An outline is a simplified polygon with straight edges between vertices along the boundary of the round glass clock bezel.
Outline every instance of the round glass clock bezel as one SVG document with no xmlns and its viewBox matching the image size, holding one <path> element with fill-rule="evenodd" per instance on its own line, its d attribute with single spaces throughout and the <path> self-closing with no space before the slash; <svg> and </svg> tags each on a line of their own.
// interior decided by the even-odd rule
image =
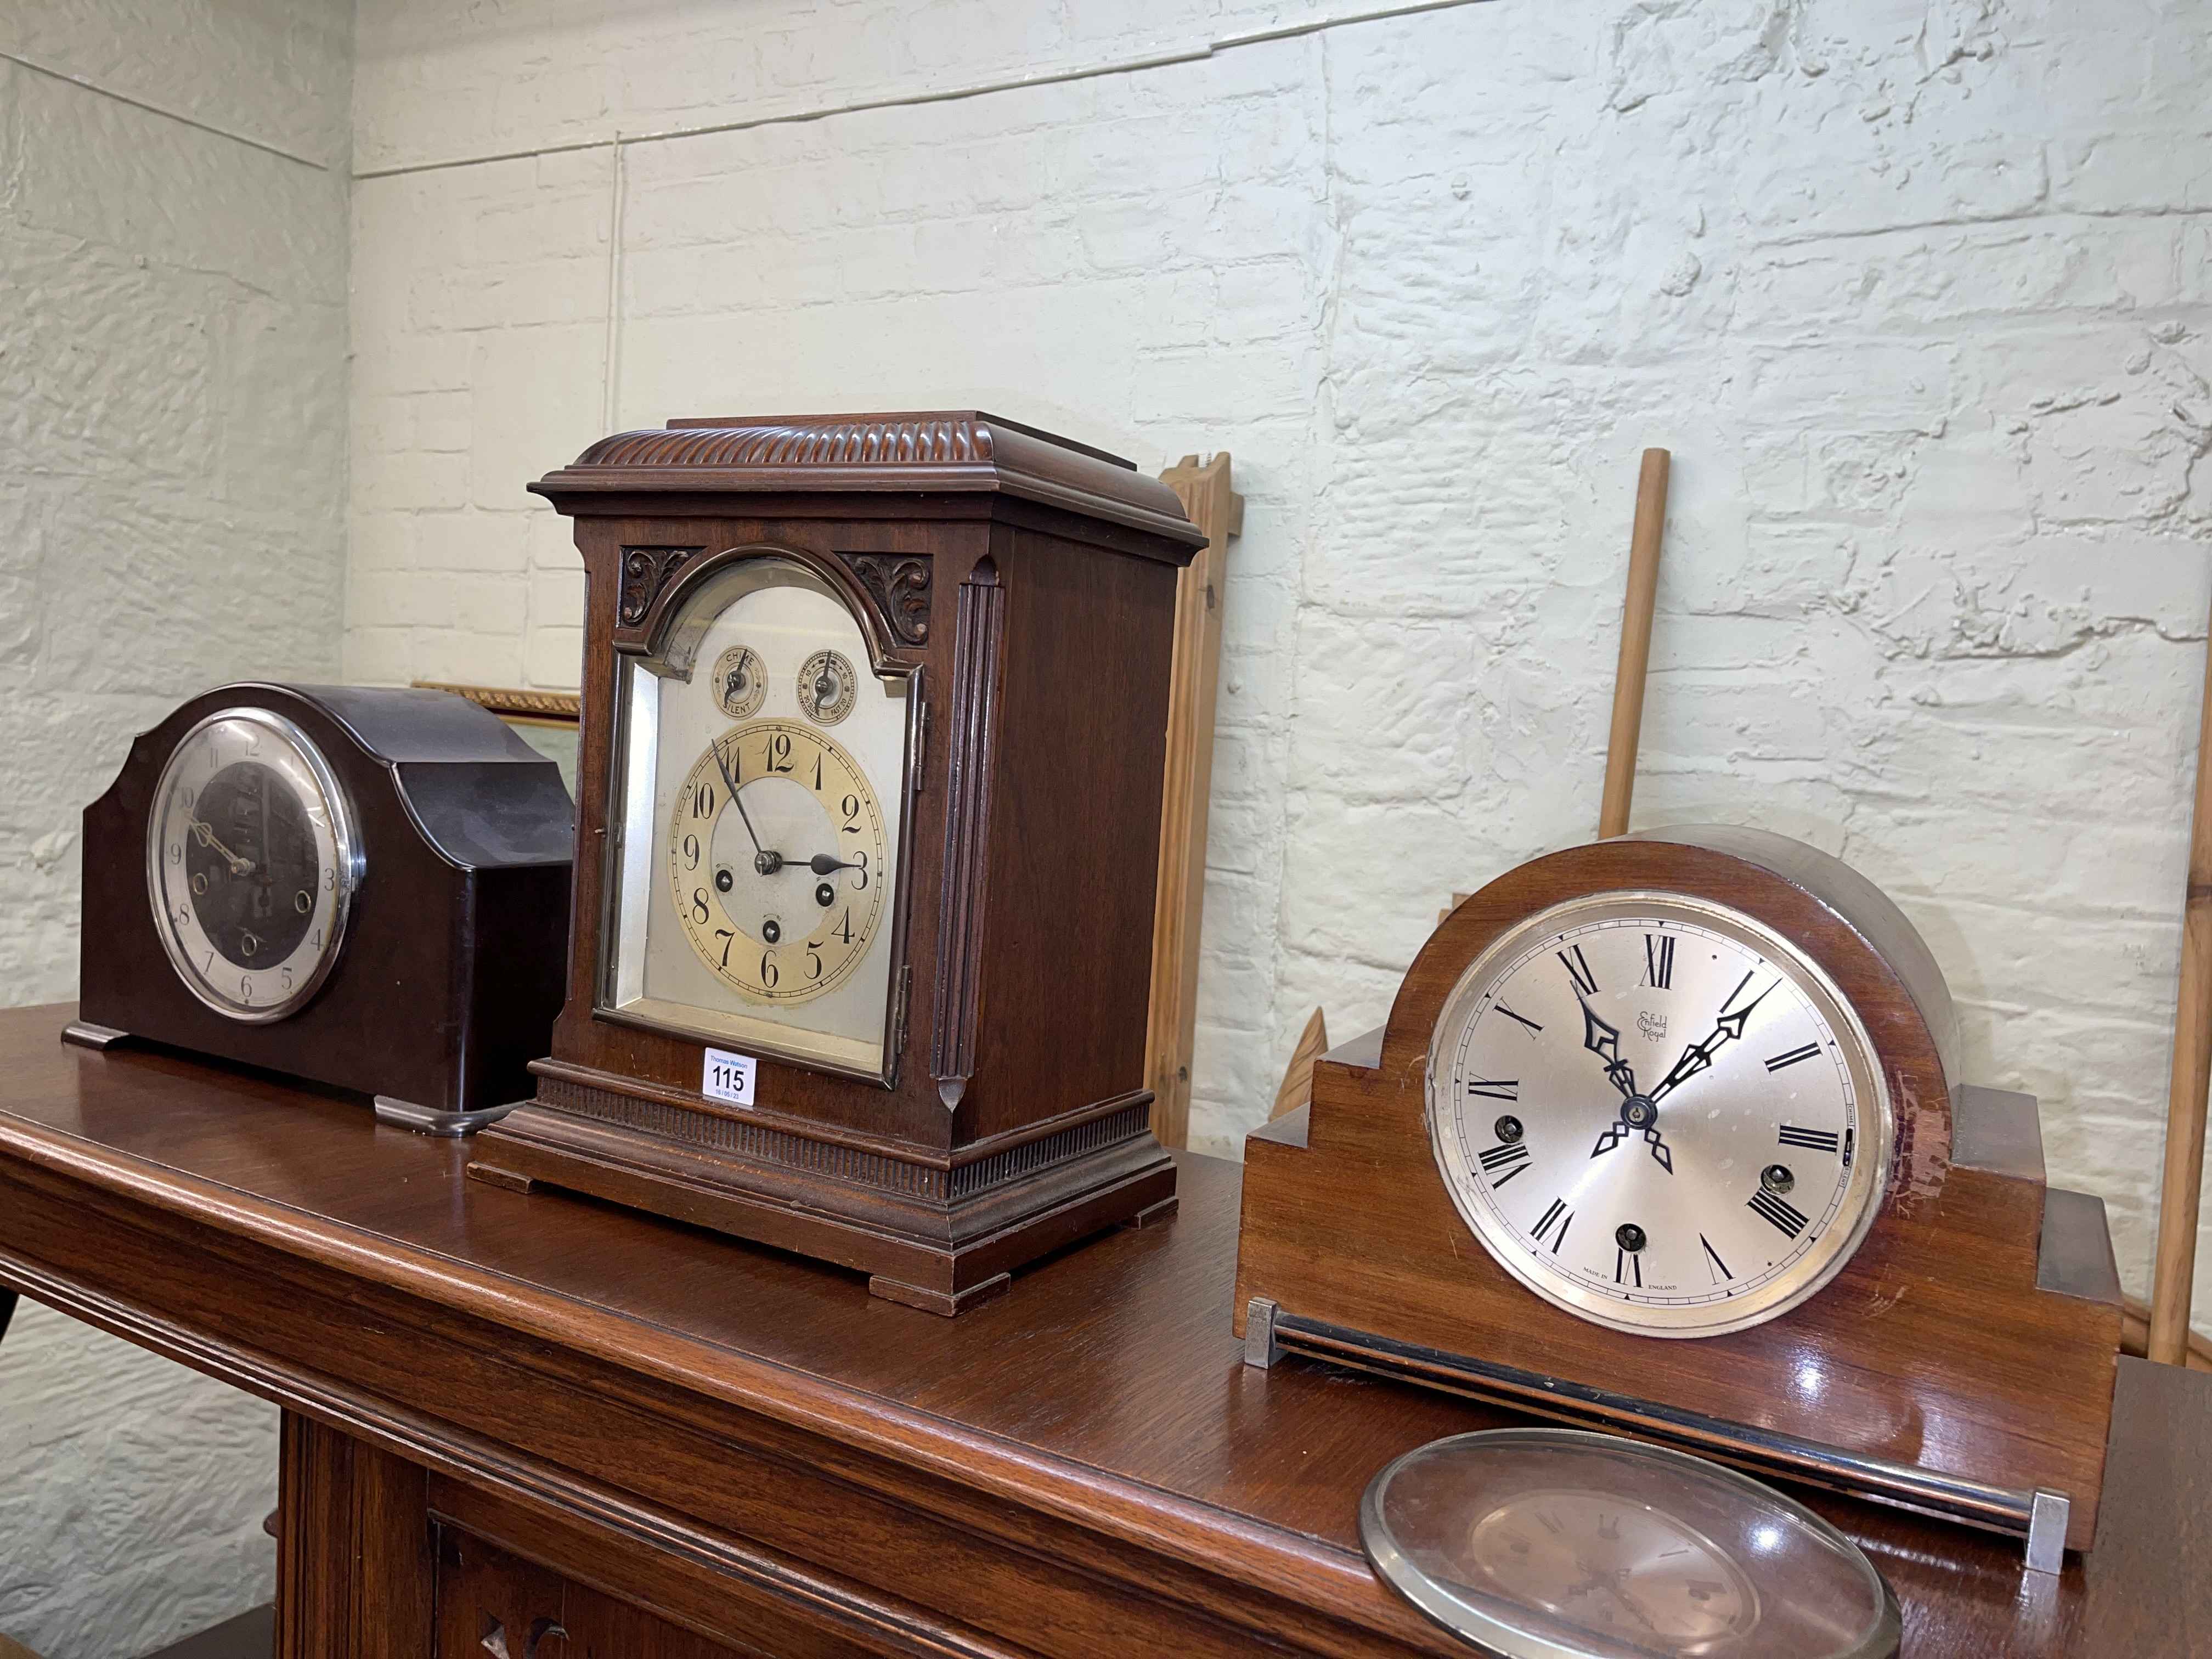
<svg viewBox="0 0 2212 1659">
<path fill-rule="evenodd" d="M 271 1024 L 301 1012 L 319 994 L 337 963 L 343 945 L 353 897 L 366 871 L 353 803 L 319 747 L 296 723 L 273 710 L 246 704 L 216 710 L 195 722 L 172 748 L 156 781 L 147 817 L 146 863 L 149 902 L 157 933 L 173 969 L 195 999 L 226 1018 L 244 1024 Z M 172 786 L 180 768 L 212 728 L 239 721 L 262 728 L 303 767 L 327 817 L 334 880 L 325 942 L 291 991 L 269 1002 L 247 1003 L 216 989 L 197 966 L 171 917 L 161 849 Z M 300 780 L 287 776 L 295 788 Z"/>
<path fill-rule="evenodd" d="M 1845 1588 L 1864 1600 L 1863 1628 L 1845 1632 L 1817 1659 L 1893 1659 L 1902 1643 L 1901 1609 L 1887 1582 L 1858 1545 L 1797 1500 L 1741 1472 L 1674 1448 L 1584 1430 L 1529 1426 L 1474 1431 L 1430 1442 L 1394 1458 L 1372 1477 L 1360 1499 L 1358 1526 L 1362 1549 L 1379 1577 L 1443 1629 L 1505 1659 L 1602 1659 L 1607 1650 L 1580 1638 L 1573 1625 L 1496 1581 L 1489 1590 L 1435 1569 L 1430 1540 L 1402 1535 L 1391 1513 L 1392 1486 L 1407 1474 L 1443 1460 L 1455 1495 L 1449 1504 L 1421 1505 L 1424 1524 L 1443 1534 L 1466 1525 L 1470 1544 L 1483 1522 L 1466 1522 L 1477 1505 L 1504 1501 L 1483 1487 L 1481 1464 L 1544 1459 L 1590 1496 L 1615 1496 L 1621 1508 L 1649 1510 L 1751 1586 L 1757 1599 L 1750 1631 L 1677 1644 L 1675 1650 L 1718 1659 L 1729 1651 L 1773 1651 L 1774 1632 L 1763 1647 L 1747 1645 L 1777 1610 L 1787 1619 L 1793 1573 L 1800 1592 L 1819 1593 L 1810 1580 L 1825 1575 L 1831 1596 Z M 1751 1564 L 1674 1510 L 1659 1510 L 1649 1494 L 1671 1485 L 1712 1510 L 1731 1505 L 1740 1530 L 1783 1553 L 1754 1574 Z M 1617 1494 L 1589 1484 L 1591 1467 L 1623 1471 L 1610 1482 Z M 1639 1643 L 1627 1651 L 1656 1653 Z M 1539 1495 L 1532 1486 L 1514 1498 Z"/>
<path fill-rule="evenodd" d="M 1774 929 L 1732 907 L 1682 893 L 1639 888 L 1587 894 L 1554 904 L 1513 925 L 1479 953 L 1454 983 L 1433 1025 L 1425 1069 L 1425 1109 L 1434 1160 L 1454 1208 L 1491 1257 L 1518 1283 L 1554 1306 L 1601 1327 L 1631 1334 L 1666 1338 L 1704 1338 L 1741 1331 L 1771 1320 L 1803 1304 L 1834 1279 L 1863 1243 L 1881 1208 L 1895 1133 L 1893 1102 L 1867 1030 L 1832 978 L 1802 950 Z M 1464 1104 L 1451 1097 L 1452 1065 L 1467 1027 L 1500 989 L 1507 971 L 1550 941 L 1606 922 L 1672 921 L 1703 928 L 1759 955 L 1780 972 L 1833 1034 L 1850 1090 L 1856 1149 L 1835 1218 L 1800 1256 L 1765 1281 L 1721 1298 L 1668 1304 L 1632 1300 L 1577 1280 L 1540 1260 L 1480 1195 L 1487 1190 L 1477 1178 L 1455 1126 Z"/>
</svg>

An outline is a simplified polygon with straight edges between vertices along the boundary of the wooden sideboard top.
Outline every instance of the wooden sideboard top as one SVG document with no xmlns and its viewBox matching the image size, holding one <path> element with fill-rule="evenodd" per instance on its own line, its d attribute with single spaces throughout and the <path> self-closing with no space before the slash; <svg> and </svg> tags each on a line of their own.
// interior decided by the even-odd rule
<svg viewBox="0 0 2212 1659">
<path fill-rule="evenodd" d="M 882 1589 L 900 1571 L 860 1528 L 823 1558 L 777 1525 L 774 1498 L 739 1475 L 743 1458 L 826 1472 L 852 1491 L 927 1517 L 943 1541 L 973 1535 L 1238 1631 L 1327 1652 L 1461 1652 L 1376 1582 L 1358 1551 L 1355 1514 L 1367 1479 L 1390 1457 L 1435 1437 L 1518 1420 L 1500 1411 L 1293 1358 L 1268 1373 L 1244 1367 L 1231 1326 L 1240 1170 L 1218 1159 L 1183 1159 L 1181 1214 L 1166 1224 L 1100 1237 L 1020 1273 L 1007 1296 L 949 1321 L 870 1297 L 860 1276 L 588 1200 L 514 1194 L 464 1180 L 466 1146 L 379 1127 L 363 1107 L 258 1076 L 125 1046 L 101 1054 L 59 1043 L 67 1007 L 0 1012 L 0 1281 L 432 1467 L 548 1501 L 593 1502 L 633 1531 L 651 1526 L 622 1507 L 635 1497 L 716 1538 L 738 1537 Z M 2098 1547 L 2054 1579 L 2023 1573 L 2018 1544 L 1821 1494 L 1801 1494 L 1871 1552 L 1904 1604 L 1908 1654 L 2212 1652 L 2212 1377 L 2124 1360 Z M 682 1435 L 715 1441 L 732 1491 L 684 1472 Z M 938 1616 L 962 1619 L 963 1587 L 950 1582 L 921 1597 Z M 1048 1649 L 1042 1626 L 1013 1638 Z"/>
</svg>

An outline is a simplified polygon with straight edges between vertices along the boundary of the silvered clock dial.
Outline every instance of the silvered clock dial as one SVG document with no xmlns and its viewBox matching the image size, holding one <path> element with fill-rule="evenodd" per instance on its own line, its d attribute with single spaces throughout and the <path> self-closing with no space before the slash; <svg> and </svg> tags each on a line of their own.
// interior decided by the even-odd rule
<svg viewBox="0 0 2212 1659">
<path fill-rule="evenodd" d="M 805 563 L 767 553 L 732 563 L 699 586 L 669 624 L 657 653 L 623 659 L 613 799 L 612 898 L 602 963 L 601 1010 L 619 1018 L 827 1069 L 880 1079 L 889 1075 L 902 840 L 908 789 L 911 692 L 908 676 L 871 673 L 867 641 L 844 598 Z"/>
<path fill-rule="evenodd" d="M 1879 1207 L 1893 1134 L 1892 1103 L 1865 1030 L 1827 977 L 1791 945 L 1751 917 L 1705 900 L 1659 892 L 1606 892 L 1574 900 L 1538 914 L 1492 942 L 1458 979 L 1435 1029 L 1427 1067 L 1429 1121 L 1435 1157 L 1457 1211 L 1498 1262 L 1528 1288 L 1567 1310 L 1613 1329 L 1670 1338 L 1713 1335 L 1758 1324 L 1801 1304 L 1833 1278 L 1863 1239 Z"/>
</svg>

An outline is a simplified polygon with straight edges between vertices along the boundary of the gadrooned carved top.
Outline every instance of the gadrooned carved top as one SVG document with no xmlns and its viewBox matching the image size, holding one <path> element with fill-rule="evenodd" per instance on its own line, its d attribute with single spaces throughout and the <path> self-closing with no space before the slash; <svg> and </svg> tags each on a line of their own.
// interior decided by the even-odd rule
<svg viewBox="0 0 2212 1659">
<path fill-rule="evenodd" d="M 580 455 L 573 465 L 732 468 L 780 468 L 940 465 L 990 462 L 994 454 L 993 434 L 988 424 L 972 416 L 954 415 L 854 418 L 847 422 L 781 421 L 732 426 L 678 427 L 623 433 L 601 440 Z"/>
<path fill-rule="evenodd" d="M 970 410 L 769 417 L 715 417 L 672 422 L 667 427 L 613 434 L 592 445 L 573 463 L 530 486 L 565 513 L 592 512 L 597 497 L 678 492 L 690 495 L 828 493 L 1002 493 L 1150 532 L 1164 541 L 1157 556 L 1180 562 L 1205 541 L 1170 488 L 1117 457 L 995 416 Z"/>
</svg>

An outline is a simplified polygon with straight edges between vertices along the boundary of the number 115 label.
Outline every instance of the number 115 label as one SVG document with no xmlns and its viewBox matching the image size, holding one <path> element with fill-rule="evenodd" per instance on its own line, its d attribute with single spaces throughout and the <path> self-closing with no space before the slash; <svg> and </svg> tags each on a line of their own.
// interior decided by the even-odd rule
<svg viewBox="0 0 2212 1659">
<path fill-rule="evenodd" d="M 702 1093 L 709 1098 L 750 1109 L 754 1103 L 756 1061 L 753 1058 L 708 1047 L 703 1054 Z"/>
</svg>

